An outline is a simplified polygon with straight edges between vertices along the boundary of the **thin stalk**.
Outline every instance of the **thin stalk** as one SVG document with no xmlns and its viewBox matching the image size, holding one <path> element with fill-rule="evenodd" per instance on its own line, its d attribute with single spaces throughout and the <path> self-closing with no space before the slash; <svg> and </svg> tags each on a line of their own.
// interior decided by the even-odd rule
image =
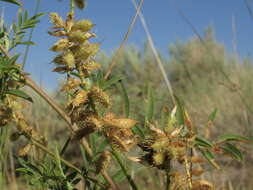
<svg viewBox="0 0 253 190">
<path fill-rule="evenodd" d="M 187 157 L 188 156 L 184 156 L 184 164 L 187 176 L 187 180 L 188 184 L 190 190 L 192 189 L 192 176 L 191 176 L 189 163 Z"/>
<path fill-rule="evenodd" d="M 74 0 L 70 0 L 70 12 L 73 13 L 74 13 Z"/>
<path fill-rule="evenodd" d="M 71 120 L 67 114 L 66 115 L 65 111 L 60 108 L 41 88 L 37 86 L 35 82 L 30 78 L 26 76 L 25 75 L 25 79 L 28 86 L 33 90 L 50 105 L 66 122 L 67 123 L 69 128 L 72 133 L 77 129 L 77 126 L 74 124 L 72 124 Z M 102 173 L 102 174 L 104 178 L 110 185 L 114 190 L 118 190 L 120 189 L 113 181 L 109 175 L 105 172 Z M 92 151 L 90 148 L 89 144 L 86 139 L 82 138 L 82 140 L 80 140 L 81 145 L 82 145 L 89 155 L 90 156 L 92 157 L 93 155 Z M 11 57 L 8 52 L 9 51 L 6 51 L 4 47 L 0 44 L 0 49 L 6 57 L 10 58 Z"/>
<path fill-rule="evenodd" d="M 28 55 L 30 47 L 30 45 L 27 45 L 25 51 L 23 61 L 21 67 L 22 71 L 24 68 L 25 64 L 27 60 Z M 38 0 L 37 0 L 36 5 L 36 6 L 34 14 L 35 15 L 37 14 L 40 6 L 40 2 L 42 1 Z M 28 39 L 28 41 L 31 41 L 33 34 L 33 32 L 35 28 L 32 28 L 30 31 Z"/>
<path fill-rule="evenodd" d="M 129 27 L 127 32 L 124 37 L 123 41 L 121 42 L 120 46 L 117 50 L 115 54 L 112 59 L 111 65 L 109 65 L 109 67 L 105 75 L 104 79 L 107 80 L 110 75 L 114 66 L 116 65 L 118 57 L 119 57 L 126 42 L 134 26 L 142 7 L 144 0 L 141 0 L 139 4 L 137 10 L 136 8 L 136 13 L 132 20 L 132 21 Z"/>
<path fill-rule="evenodd" d="M 132 178 L 127 172 L 127 170 L 124 165 L 121 159 L 120 158 L 120 157 L 117 151 L 116 151 L 111 145 L 112 153 L 114 156 L 116 160 L 120 166 L 123 172 L 127 179 L 133 190 L 138 190 L 137 186 Z"/>
<path fill-rule="evenodd" d="M 167 172 L 166 170 L 166 185 L 165 190 L 170 190 L 171 181 L 171 177 L 169 169 Z"/>
<path fill-rule="evenodd" d="M 171 98 L 174 104 L 176 104 L 175 97 L 174 99 L 174 94 L 171 83 L 170 82 L 167 75 L 161 60 L 159 55 L 156 49 L 154 44 L 153 39 L 150 33 L 144 17 L 140 10 L 139 17 L 140 19 L 146 34 L 148 42 L 150 45 L 151 49 L 153 53 L 159 68 L 161 72 L 167 87 Z M 135 8 L 137 9 L 137 5 L 135 1 L 136 0 L 132 0 L 132 2 Z"/>
</svg>

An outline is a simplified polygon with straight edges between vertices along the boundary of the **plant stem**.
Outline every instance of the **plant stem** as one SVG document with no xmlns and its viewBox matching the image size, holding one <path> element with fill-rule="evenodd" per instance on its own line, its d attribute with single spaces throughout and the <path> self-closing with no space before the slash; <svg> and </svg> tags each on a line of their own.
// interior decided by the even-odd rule
<svg viewBox="0 0 253 190">
<path fill-rule="evenodd" d="M 133 190 L 138 190 L 137 186 L 130 175 L 128 174 L 126 169 L 121 159 L 120 158 L 119 154 L 118 153 L 113 147 L 114 146 L 111 146 L 112 152 L 112 153 L 116 159 L 122 170 L 127 179 Z"/>
<path fill-rule="evenodd" d="M 70 12 L 73 13 L 74 13 L 74 0 L 70 0 Z"/>
<path fill-rule="evenodd" d="M 25 51 L 23 61 L 21 67 L 22 71 L 23 70 L 27 59 L 30 45 L 27 45 Z M 40 4 L 40 0 L 37 0 L 36 5 L 35 11 L 34 15 L 36 15 L 38 12 Z M 28 39 L 28 41 L 31 41 L 33 33 L 33 32 L 35 28 L 32 28 L 30 31 Z"/>
<path fill-rule="evenodd" d="M 114 66 L 116 65 L 117 61 L 117 59 L 121 53 L 125 43 L 126 43 L 127 40 L 129 35 L 131 32 L 137 19 L 141 9 L 142 5 L 144 1 L 145 0 L 141 0 L 136 11 L 136 13 L 132 20 L 132 21 L 129 27 L 127 32 L 124 37 L 123 41 L 121 42 L 120 46 L 117 50 L 114 56 L 113 56 L 111 64 L 109 66 L 107 73 L 106 73 L 104 78 L 106 81 L 110 75 Z"/>
<path fill-rule="evenodd" d="M 156 49 L 154 44 L 153 39 L 150 33 L 144 17 L 140 10 L 139 17 L 140 19 L 146 34 L 148 42 L 150 45 L 151 49 L 153 53 L 159 68 L 165 81 L 167 87 L 171 98 L 174 104 L 175 106 L 176 104 L 176 100 L 175 102 L 174 94 L 171 83 L 170 82 L 167 75 L 161 60 L 159 55 Z M 132 0 L 132 2 L 137 11 L 138 9 L 135 0 Z"/>
<path fill-rule="evenodd" d="M 169 178 L 171 177 L 170 174 L 170 170 L 167 170 L 166 173 L 166 185 L 165 190 L 170 190 L 171 179 Z"/>
</svg>

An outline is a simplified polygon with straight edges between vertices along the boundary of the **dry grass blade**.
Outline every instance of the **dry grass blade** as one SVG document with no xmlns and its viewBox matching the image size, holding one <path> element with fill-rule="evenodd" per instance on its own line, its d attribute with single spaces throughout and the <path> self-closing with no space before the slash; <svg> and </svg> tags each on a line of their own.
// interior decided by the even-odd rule
<svg viewBox="0 0 253 190">
<path fill-rule="evenodd" d="M 162 74 L 165 81 L 166 85 L 168 89 L 172 100 L 174 104 L 176 103 L 174 97 L 174 95 L 172 87 L 170 82 L 168 78 L 165 70 L 161 60 L 155 47 L 153 40 L 146 23 L 145 19 L 143 15 L 140 10 L 139 16 L 144 29 L 148 39 L 148 43 L 150 44 L 151 50 L 152 50 L 155 57 L 157 63 Z M 136 9 L 137 7 L 135 0 L 131 0 L 134 5 Z"/>
<path fill-rule="evenodd" d="M 132 21 L 129 27 L 127 32 L 124 37 L 123 41 L 121 42 L 120 46 L 117 50 L 114 56 L 110 65 L 109 66 L 107 73 L 105 75 L 104 79 L 106 80 L 110 75 L 114 66 L 115 66 L 117 62 L 117 58 L 120 56 L 120 52 L 121 53 L 124 46 L 128 38 L 128 37 L 132 30 L 137 19 L 140 12 L 141 12 L 141 8 L 143 4 L 144 0 L 141 0 L 139 4 L 137 10 L 136 8 L 136 13 L 132 20 Z"/>
</svg>

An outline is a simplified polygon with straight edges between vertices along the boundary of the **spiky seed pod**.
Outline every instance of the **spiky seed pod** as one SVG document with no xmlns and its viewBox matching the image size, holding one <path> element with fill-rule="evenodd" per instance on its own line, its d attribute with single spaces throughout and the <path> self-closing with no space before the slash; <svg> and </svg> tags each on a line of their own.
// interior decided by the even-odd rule
<svg viewBox="0 0 253 190">
<path fill-rule="evenodd" d="M 50 13 L 50 22 L 56 26 L 59 27 L 63 27 L 64 25 L 64 23 L 62 19 L 57 13 L 53 12 L 54 13 Z"/>
<path fill-rule="evenodd" d="M 21 157 L 26 156 L 29 152 L 32 146 L 30 143 L 28 144 L 27 144 L 18 151 L 18 156 Z"/>
<path fill-rule="evenodd" d="M 205 180 L 197 180 L 193 182 L 193 186 L 192 190 L 214 190 L 214 186 L 209 182 Z"/>
<path fill-rule="evenodd" d="M 110 105 L 110 100 L 108 95 L 104 92 L 103 91 L 103 90 L 96 86 L 92 87 L 92 88 L 89 93 L 89 97 L 91 97 L 94 101 L 95 103 L 99 103 L 104 106 L 107 107 Z"/>
<path fill-rule="evenodd" d="M 70 51 L 68 51 L 68 52 L 64 54 L 62 58 L 64 63 L 71 69 L 75 68 L 75 58 L 72 52 Z"/>
<path fill-rule="evenodd" d="M 194 176 L 201 176 L 204 172 L 204 170 L 202 169 L 192 169 L 191 174 Z"/>
<path fill-rule="evenodd" d="M 169 146 L 170 142 L 166 139 L 158 139 L 151 145 L 152 149 L 154 149 L 156 151 L 161 151 L 165 149 Z"/>
<path fill-rule="evenodd" d="M 76 88 L 79 87 L 81 82 L 80 81 L 80 80 L 70 77 L 69 77 L 66 83 L 67 84 L 63 84 L 65 85 L 61 88 L 61 91 L 67 92 Z"/>
<path fill-rule="evenodd" d="M 74 96 L 76 97 L 72 100 L 71 104 L 73 107 L 77 107 L 84 103 L 88 100 L 87 91 L 81 90 Z"/>
<path fill-rule="evenodd" d="M 61 38 L 63 39 L 59 39 L 50 49 L 51 51 L 56 52 L 62 52 L 68 49 L 69 45 L 69 40 L 65 38 Z"/>
<path fill-rule="evenodd" d="M 80 30 L 82 32 L 88 32 L 94 25 L 90 20 L 86 19 L 81 19 L 83 20 L 78 20 L 80 21 L 75 22 L 71 29 L 71 31 L 75 31 Z"/>
<path fill-rule="evenodd" d="M 100 156 L 98 160 L 96 162 L 96 174 L 98 174 L 106 170 L 110 164 L 111 160 L 111 152 L 107 151 L 103 151 Z"/>
<path fill-rule="evenodd" d="M 158 152 L 154 154 L 153 155 L 153 159 L 155 164 L 158 165 L 162 165 L 164 163 L 165 157 L 165 153 L 163 152 Z"/>
</svg>

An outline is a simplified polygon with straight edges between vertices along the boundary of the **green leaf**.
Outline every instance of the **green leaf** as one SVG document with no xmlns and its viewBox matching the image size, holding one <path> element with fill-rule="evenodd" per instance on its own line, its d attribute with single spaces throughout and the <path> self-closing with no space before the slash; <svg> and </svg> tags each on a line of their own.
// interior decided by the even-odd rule
<svg viewBox="0 0 253 190">
<path fill-rule="evenodd" d="M 32 20 L 38 19 L 37 18 L 45 15 L 47 13 L 39 13 L 35 15 L 30 18 Z"/>
<path fill-rule="evenodd" d="M 17 44 L 22 45 L 35 45 L 35 43 L 31 41 L 24 41 L 22 42 L 18 42 L 15 44 L 19 45 Z"/>
<path fill-rule="evenodd" d="M 7 2 L 10 3 L 15 4 L 19 6 L 23 6 L 22 5 L 18 0 L 0 0 L 1 1 Z"/>
<path fill-rule="evenodd" d="M 208 120 L 209 121 L 214 121 L 215 118 L 218 110 L 217 108 L 209 115 Z"/>
<path fill-rule="evenodd" d="M 204 148 L 212 148 L 214 146 L 213 143 L 206 139 L 202 137 L 196 137 L 195 140 L 196 145 L 200 146 Z"/>
<path fill-rule="evenodd" d="M 218 139 L 220 142 L 233 141 L 248 142 L 253 143 L 253 139 L 251 138 L 244 137 L 236 134 L 226 134 L 224 135 L 223 135 L 219 137 L 218 138 Z"/>
<path fill-rule="evenodd" d="M 19 55 L 15 55 L 13 56 L 9 59 L 8 64 L 15 64 L 15 63 L 19 57 Z"/>
<path fill-rule="evenodd" d="M 62 156 L 65 152 L 71 140 L 71 137 L 69 137 L 64 144 L 63 148 L 61 149 L 60 156 Z"/>
<path fill-rule="evenodd" d="M 198 149 L 200 150 L 202 154 L 205 158 L 214 168 L 219 169 L 221 168 L 219 166 L 216 162 L 214 156 L 211 151 L 207 150 Z"/>
<path fill-rule="evenodd" d="M 125 87 L 123 82 L 121 80 L 120 82 L 120 86 L 122 90 L 122 94 L 124 99 L 124 105 L 125 117 L 127 118 L 129 117 L 130 109 L 130 105 L 128 95 Z"/>
<path fill-rule="evenodd" d="M 225 146 L 219 147 L 223 150 L 222 151 L 229 154 L 237 160 L 240 161 L 244 160 L 243 159 L 243 155 L 242 153 L 237 147 L 230 143 L 226 143 Z"/>
<path fill-rule="evenodd" d="M 13 95 L 19 97 L 20 97 L 27 100 L 31 102 L 33 102 L 32 98 L 24 92 L 20 90 L 16 89 L 10 89 L 12 90 L 8 90 L 4 93 Z"/>
<path fill-rule="evenodd" d="M 182 102 L 179 98 L 180 97 L 175 96 L 176 103 L 177 107 L 176 115 L 177 121 L 179 126 L 181 126 L 185 124 L 184 117 L 185 119 L 184 115 L 185 116 L 184 110 Z"/>
<path fill-rule="evenodd" d="M 123 80 L 123 76 L 115 76 L 113 77 L 108 80 L 103 82 L 102 85 L 102 89 L 105 90 L 109 88 L 113 85 L 114 85 L 120 81 Z"/>
</svg>

